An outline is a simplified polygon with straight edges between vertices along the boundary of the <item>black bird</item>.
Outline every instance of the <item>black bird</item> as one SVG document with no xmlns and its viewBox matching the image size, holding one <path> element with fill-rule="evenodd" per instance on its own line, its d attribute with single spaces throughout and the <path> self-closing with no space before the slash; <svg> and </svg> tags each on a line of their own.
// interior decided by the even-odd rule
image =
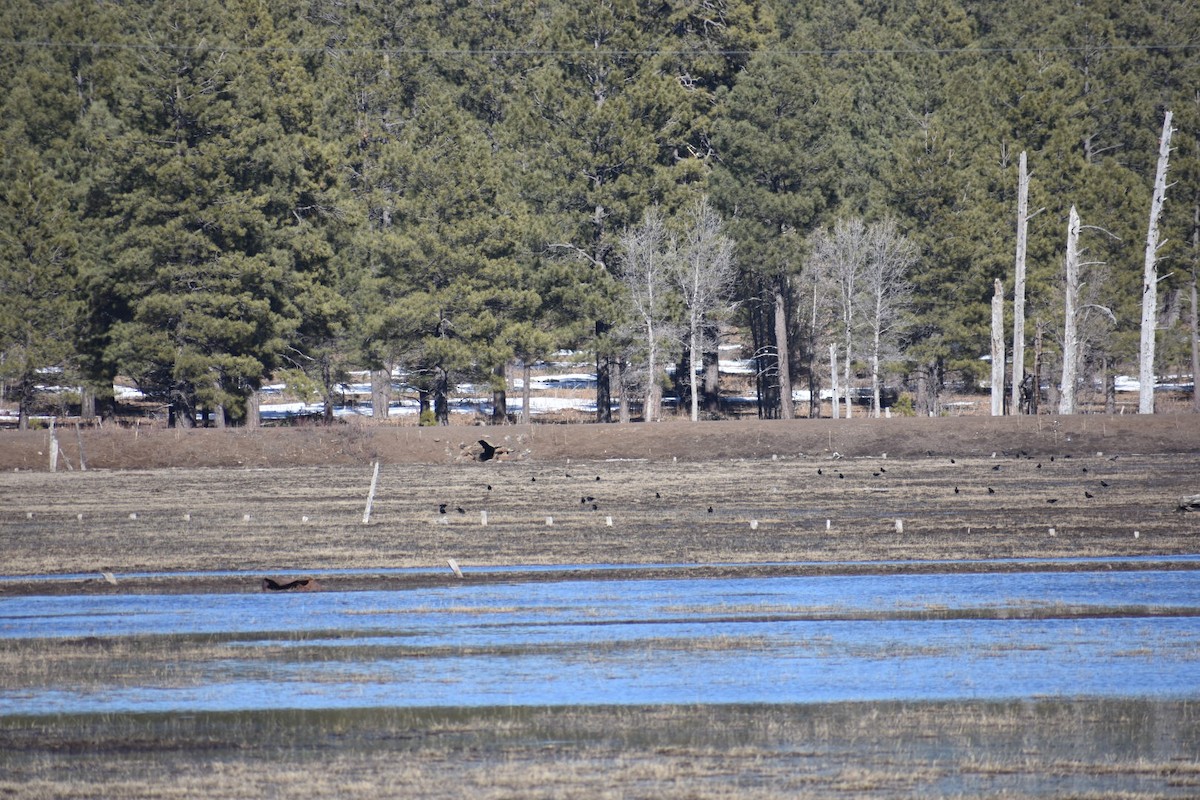
<svg viewBox="0 0 1200 800">
<path fill-rule="evenodd" d="M 456 509 L 459 514 L 464 514 L 466 513 L 464 508 L 460 506 L 456 508 Z"/>
<path fill-rule="evenodd" d="M 844 474 L 840 472 L 838 474 L 839 479 L 844 479 Z"/>
<path fill-rule="evenodd" d="M 880 467 L 880 472 L 882 473 L 886 473 L 886 468 L 882 467 Z"/>
<path fill-rule="evenodd" d="M 1087 473 L 1088 472 L 1088 468 L 1087 467 L 1083 467 L 1082 470 L 1083 473 Z"/>
<path fill-rule="evenodd" d="M 485 462 L 492 459 L 494 456 L 497 448 L 489 444 L 486 440 L 481 439 L 477 441 L 483 449 L 480 455 L 480 461 Z"/>
<path fill-rule="evenodd" d="M 492 485 L 488 484 L 486 488 L 487 488 L 487 491 L 492 491 L 493 488 Z"/>
<path fill-rule="evenodd" d="M 1091 499 L 1095 496 L 1089 492 L 1085 490 L 1084 494 L 1086 498 Z"/>
<path fill-rule="evenodd" d="M 710 506 L 708 506 L 707 511 L 709 514 L 713 513 L 713 508 L 710 504 Z"/>
<path fill-rule="evenodd" d="M 532 476 L 531 478 L 531 482 L 536 482 L 536 476 Z"/>
<path fill-rule="evenodd" d="M 596 503 L 592 503 L 591 508 L 594 511 L 598 510 L 598 506 Z"/>
<path fill-rule="evenodd" d="M 818 468 L 817 473 L 819 475 L 823 475 L 823 470 L 820 468 Z"/>
<path fill-rule="evenodd" d="M 601 480 L 601 477 L 597 475 L 595 479 L 597 482 Z"/>
<path fill-rule="evenodd" d="M 661 499 L 661 497 L 660 493 L 656 491 L 655 496 L 656 499 Z"/>
<path fill-rule="evenodd" d="M 950 463 L 952 464 L 956 464 L 956 460 L 954 458 L 950 458 Z"/>
<path fill-rule="evenodd" d="M 1057 498 L 1051 498 L 1046 500 L 1047 504 L 1052 504 L 1057 502 Z"/>
<path fill-rule="evenodd" d="M 1000 471 L 1001 467 L 1000 465 L 994 465 L 992 468 L 993 471 Z"/>
<path fill-rule="evenodd" d="M 1054 462 L 1055 460 L 1055 456 L 1052 455 L 1050 459 L 1051 462 Z"/>
<path fill-rule="evenodd" d="M 586 497 L 581 497 L 581 505 L 585 504 L 588 502 Z"/>
<path fill-rule="evenodd" d="M 881 474 L 881 472 L 874 472 L 872 473 L 873 477 L 879 477 Z"/>
<path fill-rule="evenodd" d="M 439 514 L 447 514 L 447 503 L 440 503 L 439 506 Z"/>
<path fill-rule="evenodd" d="M 1042 464 L 1040 462 L 1036 465 L 1036 469 L 1040 469 L 1042 468 Z"/>
<path fill-rule="evenodd" d="M 995 490 L 993 488 L 989 487 L 988 486 L 988 491 L 987 489 L 989 495 L 993 495 L 995 494 Z"/>
<path fill-rule="evenodd" d="M 1109 483 L 1101 479 L 1100 484 L 1103 487 L 1109 487 L 1110 485 Z"/>
<path fill-rule="evenodd" d="M 960 493 L 960 491 L 958 487 L 954 487 L 954 492 L 956 495 Z"/>
</svg>

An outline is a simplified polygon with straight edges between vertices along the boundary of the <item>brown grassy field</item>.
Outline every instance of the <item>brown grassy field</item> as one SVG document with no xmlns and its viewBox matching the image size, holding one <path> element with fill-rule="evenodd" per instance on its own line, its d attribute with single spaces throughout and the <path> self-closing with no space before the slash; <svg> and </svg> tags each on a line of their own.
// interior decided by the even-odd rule
<svg viewBox="0 0 1200 800">
<path fill-rule="evenodd" d="M 0 718 L 0 796 L 27 798 L 326 797 L 525 798 L 797 798 L 1002 797 L 1138 798 L 1193 797 L 1200 791 L 1200 705 L 1116 700 L 1043 700 L 994 703 L 878 703 L 790 706 L 752 706 L 418 709 L 168 715 L 43 720 Z"/>
<path fill-rule="evenodd" d="M 1179 497 L 1200 493 L 1200 419 L 1171 417 L 980 418 L 428 429 L 359 425 L 255 431 L 61 430 L 59 472 L 47 473 L 49 432 L 0 432 L 0 575 L 86 573 L 81 579 L 47 584 L 20 580 L 0 582 L 0 597 L 48 592 L 259 591 L 259 577 L 285 570 L 308 570 L 328 589 L 403 588 L 458 580 L 445 566 L 449 557 L 462 564 L 466 581 L 556 579 L 563 573 L 484 575 L 472 566 L 531 564 L 689 564 L 693 575 L 1012 568 L 962 563 L 972 559 L 1072 556 L 1127 557 L 1197 553 L 1200 515 L 1176 512 Z M 654 797 L 1190 797 L 1200 795 L 1200 706 L 1193 701 L 1077 699 L 983 703 L 853 703 L 828 705 L 328 711 L 61 718 L 0 717 L 0 798 L 94 797 Z M 38 683 L 38 669 L 59 675 L 73 663 L 65 649 L 9 647 L 4 673 Z M 241 577 L 126 579 L 127 571 L 243 570 Z M 469 456 L 478 438 L 513 449 L 507 461 L 480 463 Z M 374 460 L 382 464 L 370 525 L 361 522 Z M 371 576 L 370 570 L 409 566 L 442 568 L 425 576 Z M 140 653 L 172 669 L 173 650 L 153 654 L 154 642 L 125 642 Z M 860 562 L 947 559 L 923 566 Z M 363 568 L 362 577 L 323 575 L 337 568 Z M 104 670 L 92 653 L 77 662 Z"/>
<path fill-rule="evenodd" d="M 834 421 L 643 426 L 574 426 L 551 429 L 505 428 L 272 430 L 255 432 L 103 430 L 84 443 L 91 467 L 53 473 L 16 468 L 47 434 L 0 434 L 0 544 L 5 574 L 243 569 L 264 571 L 440 566 L 453 557 L 468 570 L 474 565 L 631 563 L 720 564 L 1078 556 L 1138 556 L 1197 553 L 1200 515 L 1176 512 L 1179 497 L 1200 492 L 1200 419 L 1184 416 L 1162 420 L 978 420 L 855 420 L 856 437 Z M 478 463 L 460 447 L 483 437 L 515 447 L 511 461 Z M 106 446 L 132 468 L 130 449 L 159 469 L 99 467 Z M 369 525 L 362 523 L 374 458 L 383 462 Z M 318 464 L 288 465 L 293 451 L 303 455 Z M 257 589 L 256 579 L 218 587 Z M 262 467 L 248 453 L 271 452 Z M 102 581 L 91 581 L 90 590 L 112 590 Z M 350 464 L 345 454 L 366 447 Z M 10 581 L 0 592 L 24 590 Z"/>
</svg>

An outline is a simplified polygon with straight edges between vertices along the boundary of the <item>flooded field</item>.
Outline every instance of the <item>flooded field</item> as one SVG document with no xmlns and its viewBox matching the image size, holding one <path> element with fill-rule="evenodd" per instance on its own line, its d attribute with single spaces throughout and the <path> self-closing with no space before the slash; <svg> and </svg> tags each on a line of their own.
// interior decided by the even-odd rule
<svg viewBox="0 0 1200 800">
<path fill-rule="evenodd" d="M 0 693 L 0 714 L 175 712 L 321 708 L 789 703 L 859 701 L 1001 700 L 1036 697 L 1200 698 L 1200 570 L 1097 571 L 699 579 L 581 580 L 473 585 L 467 582 L 417 590 L 263 594 L 35 596 L 0 598 L 0 645 L 7 677 Z"/>
</svg>

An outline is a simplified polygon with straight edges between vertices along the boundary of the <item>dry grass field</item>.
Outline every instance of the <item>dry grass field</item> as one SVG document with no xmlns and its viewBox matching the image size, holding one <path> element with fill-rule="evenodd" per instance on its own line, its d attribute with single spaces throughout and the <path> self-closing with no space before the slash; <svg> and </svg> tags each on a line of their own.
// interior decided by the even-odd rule
<svg viewBox="0 0 1200 800">
<path fill-rule="evenodd" d="M 61 430 L 59 471 L 48 473 L 49 432 L 0 432 L 0 575 L 83 574 L 52 584 L 20 579 L 0 581 L 0 598 L 43 593 L 260 591 L 259 578 L 295 569 L 317 576 L 325 589 L 408 588 L 459 580 L 445 567 L 448 557 L 463 565 L 464 581 L 555 580 L 586 564 L 686 564 L 694 575 L 1014 568 L 967 560 L 1071 556 L 1126 558 L 1200 552 L 1200 514 L 1175 511 L 1180 497 L 1200 493 L 1200 420 L 1183 414 L 1159 417 L 981 418 L 429 429 L 357 425 L 253 431 Z M 0 715 L 0 797 L 546 797 L 764 798 L 801 797 L 1193 797 L 1200 794 L 1200 705 L 1192 701 L 1080 698 L 992 703 L 861 703 L 791 706 L 616 707 L 340 711 L 28 718 Z M 69 652 L 9 647 L 9 675 L 68 669 Z M 505 460 L 479 463 L 469 447 L 480 437 L 512 450 Z M 564 572 L 482 574 L 473 566 L 565 565 Z M 127 577 L 127 573 L 232 570 L 226 577 Z M 375 461 L 382 465 L 369 525 L 361 521 Z M 372 569 L 434 567 L 436 572 L 414 575 L 371 574 Z M 353 577 L 324 574 L 345 567 L 366 571 Z M 121 646 L 154 650 L 154 642 L 125 642 Z M 170 649 L 156 656 L 170 670 Z"/>
<path fill-rule="evenodd" d="M 91 466 L 52 474 L 17 467 L 45 449 L 46 433 L 0 435 L 0 573 L 21 574 L 202 570 L 321 570 L 443 566 L 452 557 L 466 568 L 481 565 L 625 563 L 719 565 L 751 563 L 1165 555 L 1197 552 L 1200 515 L 1176 512 L 1179 497 L 1200 493 L 1200 420 L 1190 416 L 1159 419 L 999 420 L 960 419 L 632 426 L 560 426 L 551 430 L 521 428 L 369 429 L 347 426 L 326 430 L 93 432 L 83 443 Z M 480 437 L 513 447 L 510 460 L 479 463 L 464 448 Z M 362 524 L 374 459 L 383 462 L 369 524 Z M 257 580 L 216 584 L 223 589 L 257 589 Z M 114 466 L 104 466 L 104 449 L 125 454 Z M 138 468 L 127 451 L 142 455 L 155 469 Z M 103 592 L 109 584 L 94 580 L 81 586 Z M 149 589 L 171 590 L 170 582 L 149 581 Z M 22 591 L 22 585 L 9 582 L 0 592 Z"/>
</svg>

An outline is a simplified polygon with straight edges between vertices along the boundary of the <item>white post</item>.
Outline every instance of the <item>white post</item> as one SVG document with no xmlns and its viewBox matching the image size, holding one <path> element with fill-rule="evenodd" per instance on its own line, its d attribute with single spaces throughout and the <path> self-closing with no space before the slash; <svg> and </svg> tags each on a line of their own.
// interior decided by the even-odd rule
<svg viewBox="0 0 1200 800">
<path fill-rule="evenodd" d="M 378 460 L 374 463 L 373 476 L 371 482 L 367 501 L 362 520 L 363 525 L 369 524 L 369 521 L 377 485 L 380 464 Z"/>
<path fill-rule="evenodd" d="M 997 278 L 994 282 L 994 292 L 992 300 L 992 318 L 991 351 L 992 366 L 991 373 L 991 416 L 1003 416 L 1005 360 L 1005 355 L 1003 321 L 1003 305 L 1004 295 L 1001 281 Z"/>
<path fill-rule="evenodd" d="M 830 351 L 831 376 L 832 388 L 832 419 L 839 419 L 839 403 L 840 401 L 839 394 L 837 368 L 836 345 L 830 344 Z"/>
<path fill-rule="evenodd" d="M 1148 414 L 1154 412 L 1154 385 L 1155 330 L 1157 322 L 1157 285 L 1156 254 L 1158 247 L 1158 222 L 1165 199 L 1166 181 L 1170 147 L 1172 112 L 1166 111 L 1160 142 L 1144 261 L 1139 372 L 1139 413 Z"/>
</svg>

